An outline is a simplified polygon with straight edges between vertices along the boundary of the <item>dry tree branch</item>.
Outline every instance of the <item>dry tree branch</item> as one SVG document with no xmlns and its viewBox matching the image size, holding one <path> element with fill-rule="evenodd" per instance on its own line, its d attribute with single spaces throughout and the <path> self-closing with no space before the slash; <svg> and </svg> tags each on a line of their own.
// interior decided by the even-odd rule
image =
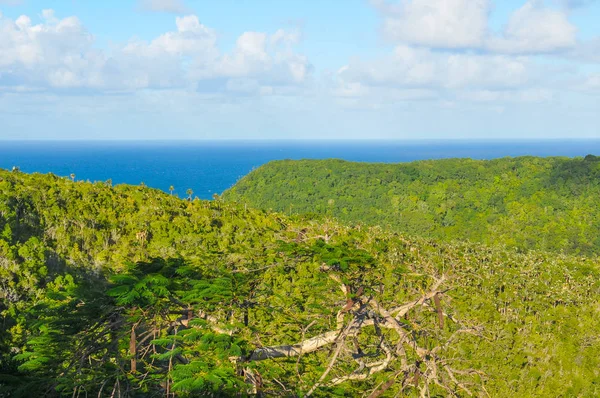
<svg viewBox="0 0 600 398">
<path fill-rule="evenodd" d="M 356 297 L 351 299 L 352 305 L 337 312 L 335 329 L 305 339 L 305 335 L 314 322 L 304 329 L 301 340 L 293 344 L 262 347 L 256 349 L 244 358 L 235 358 L 234 361 L 260 361 L 279 358 L 297 357 L 296 366 L 302 355 L 318 351 L 327 346 L 335 346 L 330 353 L 326 368 L 305 396 L 309 397 L 320 387 L 338 385 L 348 381 L 366 380 L 388 369 L 393 369 L 393 375 L 386 381 L 379 384 L 370 394 L 371 398 L 379 397 L 392 387 L 401 378 L 400 394 L 408 388 L 416 388 L 422 397 L 429 397 L 433 386 L 446 392 L 445 394 L 456 396 L 458 389 L 471 396 L 471 383 L 462 382 L 457 375 L 464 376 L 483 373 L 475 371 L 462 372 L 450 368 L 447 364 L 448 360 L 442 358 L 438 355 L 447 349 L 462 334 L 481 335 L 480 330 L 476 328 L 463 327 L 455 317 L 442 310 L 439 298 L 448 290 L 441 290 L 441 286 L 447 279 L 445 275 L 435 281 L 430 288 L 417 299 L 389 310 L 372 297 Z M 374 327 L 379 341 L 377 345 L 379 359 L 372 362 L 366 361 L 358 337 L 367 327 Z M 437 322 L 429 327 L 419 322 L 409 325 L 401 322 L 401 318 L 418 308 L 437 313 Z M 433 347 L 423 345 L 423 335 L 438 335 L 432 331 L 438 327 L 443 331 L 445 317 L 459 327 L 445 339 Z M 338 375 L 332 378 L 330 374 L 337 365 L 348 360 L 342 354 L 345 350 L 350 351 L 352 359 L 358 365 L 350 373 Z M 334 273 L 328 276 L 336 282 L 346 297 L 350 297 L 349 289 Z M 200 316 L 211 323 L 212 319 L 206 313 Z M 344 322 L 345 314 L 352 315 Z M 384 329 L 390 332 L 384 333 Z"/>
<path fill-rule="evenodd" d="M 429 292 L 424 295 L 416 301 L 397 307 L 388 312 L 393 315 L 398 319 L 399 319 L 408 313 L 412 309 L 418 306 L 422 306 L 425 302 L 432 299 L 435 295 L 444 293 L 449 290 L 441 291 L 439 290 L 440 286 L 447 280 L 445 275 L 438 279 L 437 279 L 433 286 L 429 290 Z"/>
<path fill-rule="evenodd" d="M 260 361 L 270 359 L 285 357 L 292 357 L 303 354 L 313 352 L 323 347 L 335 342 L 339 335 L 339 330 L 334 330 L 316 336 L 293 345 L 284 345 L 258 348 L 252 352 L 248 359 L 250 361 Z"/>
<path fill-rule="evenodd" d="M 344 345 L 344 341 L 348 334 L 356 327 L 360 328 L 361 321 L 354 318 L 350 322 L 346 328 L 341 332 L 336 340 L 338 345 L 326 369 L 321 376 L 317 382 L 307 393 L 304 397 L 309 397 L 320 386 L 332 369 L 335 364 L 342 349 Z"/>
<path fill-rule="evenodd" d="M 342 383 L 346 381 L 355 380 L 364 380 L 381 371 L 388 367 L 394 355 L 392 351 L 386 344 L 382 344 L 382 347 L 386 354 L 386 358 L 384 360 L 374 363 L 366 365 L 369 369 L 366 373 L 361 372 L 363 369 L 358 369 L 348 375 L 341 377 L 333 379 L 329 382 L 329 386 L 334 386 Z"/>
</svg>

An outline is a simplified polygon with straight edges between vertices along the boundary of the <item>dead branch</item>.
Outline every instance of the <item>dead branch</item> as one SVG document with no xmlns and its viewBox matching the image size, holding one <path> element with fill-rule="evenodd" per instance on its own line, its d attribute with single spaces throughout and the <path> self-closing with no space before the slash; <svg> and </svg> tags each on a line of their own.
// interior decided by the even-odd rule
<svg viewBox="0 0 600 398">
<path fill-rule="evenodd" d="M 439 293 L 442 294 L 446 291 L 440 291 L 439 289 L 442 284 L 447 280 L 445 275 L 438 279 L 430 289 L 429 292 L 424 295 L 416 301 L 397 307 L 388 312 L 393 315 L 398 319 L 404 316 L 412 309 L 416 307 L 424 304 L 425 302 L 430 300 Z"/>
<path fill-rule="evenodd" d="M 253 351 L 248 360 L 251 361 L 257 361 L 285 357 L 291 357 L 312 352 L 332 343 L 336 340 L 339 334 L 338 329 L 315 336 L 309 339 L 293 345 L 285 345 L 259 348 Z"/>
<path fill-rule="evenodd" d="M 401 394 L 405 389 L 415 388 L 422 397 L 430 397 L 432 387 L 443 390 L 448 396 L 457 396 L 457 389 L 468 395 L 473 395 L 472 384 L 461 380 L 482 373 L 475 371 L 461 371 L 450 368 L 447 360 L 440 356 L 462 334 L 481 335 L 480 331 L 475 328 L 463 327 L 456 318 L 442 310 L 440 298 L 447 290 L 440 289 L 447 277 L 442 276 L 419 298 L 389 310 L 372 297 L 356 297 L 352 299 L 352 305 L 337 312 L 335 329 L 304 339 L 308 327 L 303 330 L 302 340 L 293 344 L 263 347 L 257 348 L 244 358 L 229 358 L 236 362 L 259 361 L 281 358 L 298 357 L 297 364 L 302 355 L 311 353 L 333 345 L 326 368 L 318 379 L 306 393 L 306 397 L 310 396 L 320 387 L 337 385 L 350 381 L 366 380 L 387 369 L 393 369 L 393 376 L 388 380 L 379 384 L 371 393 L 371 397 L 377 397 L 383 394 L 395 384 L 399 376 L 402 384 L 399 388 Z M 360 345 L 359 335 L 368 327 L 374 327 L 378 338 L 376 359 L 369 361 L 364 349 Z M 437 322 L 429 327 L 418 322 L 408 324 L 401 322 L 401 318 L 419 307 L 437 314 Z M 433 347 L 422 344 L 424 333 L 428 336 L 438 335 L 444 330 L 444 318 L 451 320 L 458 328 L 444 340 Z M 351 358 L 357 365 L 349 374 L 330 376 L 338 364 Z M 328 276 L 337 283 L 346 298 L 350 297 L 350 291 L 337 275 L 332 273 Z M 199 315 L 213 325 L 213 318 L 206 314 Z M 437 327 L 441 332 L 434 332 Z M 390 332 L 384 333 L 383 328 Z"/>
</svg>

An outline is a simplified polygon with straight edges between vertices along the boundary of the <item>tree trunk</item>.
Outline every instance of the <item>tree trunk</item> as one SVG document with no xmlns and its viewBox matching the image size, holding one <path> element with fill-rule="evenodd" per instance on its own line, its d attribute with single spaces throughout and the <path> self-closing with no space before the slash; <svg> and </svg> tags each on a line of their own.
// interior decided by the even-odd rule
<svg viewBox="0 0 600 398">
<path fill-rule="evenodd" d="M 137 371 L 137 345 L 136 338 L 135 325 L 133 325 L 131 330 L 130 341 L 130 345 L 129 349 L 131 357 L 131 373 L 136 373 Z"/>
</svg>

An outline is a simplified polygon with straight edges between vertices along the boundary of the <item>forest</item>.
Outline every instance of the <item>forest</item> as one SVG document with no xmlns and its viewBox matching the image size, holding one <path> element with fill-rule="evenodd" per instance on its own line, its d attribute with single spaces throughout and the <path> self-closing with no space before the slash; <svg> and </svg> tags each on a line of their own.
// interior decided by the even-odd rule
<svg viewBox="0 0 600 398">
<path fill-rule="evenodd" d="M 600 207 L 597 202 L 600 195 L 600 157 L 589 155 L 584 158 L 538 157 L 506 158 L 491 160 L 451 159 L 392 164 L 347 162 L 340 160 L 273 161 L 251 172 L 223 195 L 225 199 L 287 214 L 309 213 L 333 217 L 345 223 L 382 226 L 390 230 L 410 235 L 440 239 L 444 241 L 460 240 L 505 246 L 522 250 L 534 249 L 578 255 L 600 254 Z"/>
<path fill-rule="evenodd" d="M 256 396 L 315 397 L 355 396 L 360 397 L 553 397 L 600 396 L 600 273 L 597 254 L 598 210 L 592 195 L 598 191 L 598 165 L 593 158 L 572 160 L 524 158 L 487 163 L 472 161 L 423 162 L 407 165 L 364 165 L 337 161 L 275 162 L 257 170 L 222 198 L 209 201 L 182 199 L 145 186 L 113 185 L 111 181 L 93 183 L 64 177 L 0 170 L 0 397 L 235 397 Z M 479 216 L 498 229 L 482 228 L 467 233 Z M 519 219 L 523 223 L 508 237 L 508 226 Z M 424 237 L 418 237 L 420 216 L 425 215 Z M 452 230 L 466 238 L 446 240 Z M 435 224 L 453 215 L 452 225 Z M 551 228 L 564 228 L 562 241 Z M 349 215 L 366 218 L 361 224 Z"/>
</svg>

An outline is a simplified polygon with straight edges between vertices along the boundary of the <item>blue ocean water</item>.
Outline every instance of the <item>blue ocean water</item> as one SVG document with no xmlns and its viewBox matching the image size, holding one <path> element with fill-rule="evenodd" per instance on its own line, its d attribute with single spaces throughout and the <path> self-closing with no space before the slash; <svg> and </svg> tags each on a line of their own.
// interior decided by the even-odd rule
<svg viewBox="0 0 600 398">
<path fill-rule="evenodd" d="M 284 159 L 314 159 L 335 158 L 353 161 L 380 162 L 402 162 L 426 159 L 457 158 L 489 159 L 510 156 L 584 156 L 590 153 L 600 155 L 600 140 L 578 141 L 464 141 L 255 141 L 241 142 L 237 141 L 185 142 L 178 141 L 118 142 L 96 142 L 30 141 L 26 142 L 0 141 L 0 168 L 9 169 L 16 165 L 24 172 L 53 173 L 64 177 L 74 173 L 77 180 L 104 181 L 111 179 L 114 184 L 124 183 L 137 185 L 143 182 L 148 186 L 167 191 L 172 184 L 175 188 L 175 193 L 183 197 L 187 189 L 191 188 L 196 196 L 206 199 L 211 198 L 214 193 L 221 193 L 253 169 L 271 160 Z"/>
</svg>

